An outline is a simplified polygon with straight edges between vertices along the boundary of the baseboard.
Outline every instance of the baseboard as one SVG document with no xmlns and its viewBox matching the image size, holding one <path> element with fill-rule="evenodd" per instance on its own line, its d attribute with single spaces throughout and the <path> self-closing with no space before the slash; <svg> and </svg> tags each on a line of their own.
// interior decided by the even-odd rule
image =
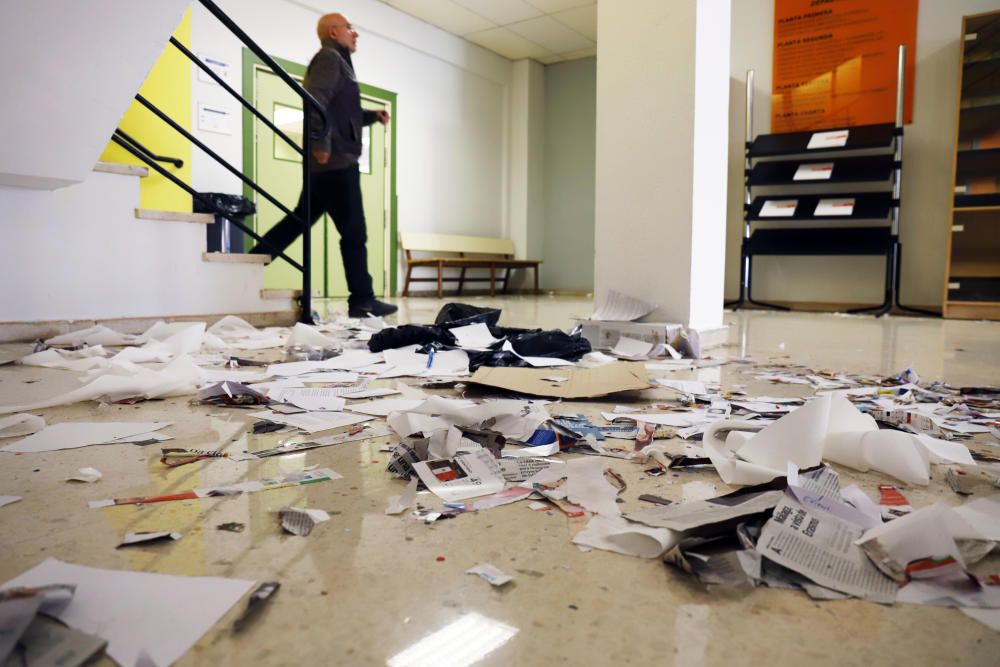
<svg viewBox="0 0 1000 667">
<path fill-rule="evenodd" d="M 443 289 L 441 298 L 479 296 L 490 296 L 490 292 L 488 288 L 484 289 L 471 289 L 465 288 L 459 295 L 457 289 Z M 549 291 L 542 290 L 540 294 L 536 294 L 532 289 L 528 288 L 518 289 L 512 288 L 505 292 L 497 291 L 495 296 L 498 297 L 528 295 L 529 296 L 543 296 L 550 295 Z M 410 293 L 407 297 L 402 297 L 402 294 L 397 295 L 397 298 L 430 298 L 435 299 L 439 298 L 436 290 L 416 291 L 411 288 Z"/>
<path fill-rule="evenodd" d="M 152 317 L 49 321 L 39 322 L 0 322 L 0 343 L 12 343 L 39 340 L 101 324 L 119 332 L 135 334 L 141 333 L 158 321 L 176 322 L 181 321 L 205 321 L 209 326 L 228 314 L 183 315 Z M 244 313 L 231 313 L 257 327 L 278 326 L 291 326 L 298 320 L 297 308 L 283 311 Z"/>
</svg>

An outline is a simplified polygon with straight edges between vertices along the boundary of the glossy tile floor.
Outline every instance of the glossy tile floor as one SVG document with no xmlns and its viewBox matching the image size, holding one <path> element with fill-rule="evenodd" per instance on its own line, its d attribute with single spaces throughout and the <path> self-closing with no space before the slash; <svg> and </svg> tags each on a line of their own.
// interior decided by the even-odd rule
<svg viewBox="0 0 1000 667">
<path fill-rule="evenodd" d="M 1 455 L 0 493 L 25 496 L 23 501 L 0 509 L 0 580 L 6 580 L 50 556 L 85 565 L 188 575 L 216 575 L 282 582 L 275 601 L 240 635 L 229 629 L 239 609 L 232 610 L 177 665 L 462 665 L 645 664 L 694 666 L 764 664 L 803 665 L 997 665 L 1000 658 L 1000 635 L 955 610 L 904 605 L 887 607 L 858 601 L 817 602 L 800 593 L 762 588 L 747 592 L 709 591 L 661 563 L 596 551 L 585 554 L 572 545 L 565 517 L 530 511 L 523 502 L 428 525 L 409 518 L 384 515 L 388 499 L 404 486 L 385 472 L 384 438 L 249 463 L 221 460 L 166 470 L 158 461 L 159 448 L 117 444 L 42 454 Z M 755 312 L 726 313 L 730 343 L 712 354 L 809 363 L 812 367 L 887 374 L 911 366 L 926 379 L 941 378 L 960 385 L 1000 383 L 1000 323 Z M 84 404 L 42 411 L 50 423 L 68 420 L 169 420 L 174 446 L 214 448 L 231 441 L 234 448 L 260 449 L 275 445 L 276 436 L 246 436 L 249 421 L 241 410 L 192 405 L 180 398 L 131 406 Z M 162 493 L 277 475 L 315 464 L 333 467 L 344 480 L 235 497 L 89 510 L 87 500 Z M 513 297 L 464 299 L 504 308 L 502 324 L 569 328 L 571 317 L 589 314 L 592 304 L 586 299 Z M 74 374 L 63 371 L 0 366 L 0 404 L 22 402 L 76 385 Z M 729 489 L 711 472 L 649 478 L 628 462 L 607 459 L 628 481 L 623 510 L 637 509 L 641 492 L 679 499 L 681 483 L 702 478 L 723 493 Z M 305 539 L 281 533 L 275 512 L 286 505 L 323 508 L 334 516 Z M 747 385 L 751 394 L 801 394 L 799 385 L 760 385 L 740 373 L 748 366 L 735 364 L 673 376 Z M 115 551 L 121 534 L 138 530 L 170 530 L 185 533 L 177 543 Z M 399 322 L 432 322 L 442 300 L 402 299 Z M 913 505 L 959 501 L 937 475 L 930 488 L 905 490 Z M 512 585 L 497 590 L 464 570 L 486 561 L 517 577 Z M 62 481 L 82 465 L 100 468 L 105 478 L 91 486 Z M 842 471 L 845 482 L 855 481 L 873 496 L 883 477 Z M 571 403 L 561 408 L 595 417 L 614 400 Z M 217 523 L 244 521 L 245 533 L 216 531 Z M 0 357 L 10 359 L 26 352 L 28 346 L 4 345 Z M 668 395 L 650 389 L 637 404 Z M 438 501 L 423 493 L 417 501 L 433 507 Z M 1000 571 L 1000 558 L 993 556 L 986 569 Z M 274 359 L 281 353 L 273 349 L 257 356 Z M 408 663 L 418 653 L 426 663 Z"/>
</svg>

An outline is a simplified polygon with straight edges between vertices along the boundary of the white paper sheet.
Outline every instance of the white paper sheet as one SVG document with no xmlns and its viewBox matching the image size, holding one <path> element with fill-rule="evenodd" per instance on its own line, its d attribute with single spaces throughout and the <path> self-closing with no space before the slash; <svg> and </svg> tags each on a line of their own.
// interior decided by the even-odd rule
<svg viewBox="0 0 1000 667">
<path fill-rule="evenodd" d="M 383 354 L 388 368 L 378 375 L 382 378 L 389 378 L 409 376 L 418 377 L 450 376 L 467 374 L 469 361 L 467 353 L 463 350 L 448 350 L 438 351 L 433 355 L 416 353 L 417 345 L 403 348 L 385 350 Z"/>
<path fill-rule="evenodd" d="M 483 323 L 478 323 L 450 329 L 450 332 L 456 337 L 459 347 L 471 349 L 484 349 L 497 342 L 499 339 L 493 337 L 487 325 Z"/>
<path fill-rule="evenodd" d="M 510 341 L 505 341 L 501 348 L 504 351 L 508 352 L 521 359 L 533 367 L 540 368 L 570 366 L 575 366 L 574 362 L 554 357 L 545 357 L 525 356 L 518 353 L 513 347 Z"/>
<path fill-rule="evenodd" d="M 814 216 L 848 216 L 852 215 L 855 202 L 855 198 L 827 198 L 819 200 L 814 211 Z"/>
<path fill-rule="evenodd" d="M 358 382 L 359 378 L 359 374 L 354 371 L 322 371 L 310 372 L 295 376 L 297 380 L 306 383 L 354 384 Z"/>
<path fill-rule="evenodd" d="M 321 333 L 316 327 L 308 325 L 299 321 L 294 326 L 288 339 L 287 345 L 290 347 L 294 346 L 301 347 L 316 347 L 326 349 L 339 349 L 341 345 L 340 341 L 334 338 Z"/>
<path fill-rule="evenodd" d="M 269 398 L 279 402 L 291 404 L 308 411 L 338 412 L 343 410 L 346 403 L 345 399 L 337 395 L 335 390 L 330 388 L 290 388 L 286 389 L 273 389 L 268 392 Z"/>
<path fill-rule="evenodd" d="M 42 452 L 83 447 L 93 445 L 129 442 L 128 438 L 158 430 L 170 425 L 171 422 L 66 422 L 52 425 L 39 432 L 3 447 L 0 451 L 13 452 Z"/>
<path fill-rule="evenodd" d="M 0 495 L 0 507 L 15 503 L 23 499 L 23 498 L 19 496 L 5 495 Z"/>
<path fill-rule="evenodd" d="M 397 515 L 407 510 L 415 504 L 418 484 L 419 480 L 417 477 L 413 477 L 407 484 L 404 490 L 400 495 L 391 497 L 388 506 L 384 512 L 388 515 Z"/>
<path fill-rule="evenodd" d="M 620 336 L 614 347 L 611 349 L 611 353 L 617 357 L 624 358 L 631 360 L 644 360 L 650 358 L 651 354 L 657 346 L 646 341 L 634 339 L 626 336 Z"/>
<path fill-rule="evenodd" d="M 495 587 L 499 587 L 513 580 L 513 577 L 504 573 L 497 567 L 489 563 L 482 563 L 466 570 L 466 574 L 473 574 L 478 576 L 491 585 Z"/>
<path fill-rule="evenodd" d="M 600 304 L 589 319 L 604 321 L 635 321 L 649 314 L 654 310 L 655 306 L 639 299 L 620 293 L 614 290 L 608 290 Z"/>
<path fill-rule="evenodd" d="M 292 414 L 281 414 L 266 410 L 252 413 L 248 416 L 295 427 L 308 433 L 314 433 L 332 429 L 345 427 L 371 420 L 371 416 L 350 414 L 339 412 L 323 412 Z"/>
<path fill-rule="evenodd" d="M 642 524 L 631 522 L 619 516 L 598 515 L 591 518 L 585 529 L 574 536 L 573 542 L 580 546 L 599 549 L 649 559 L 658 558 L 670 548 L 676 544 L 680 535 L 664 528 L 653 528 Z"/>
<path fill-rule="evenodd" d="M 166 667 L 182 657 L 256 582 L 246 580 L 211 577 L 189 577 L 102 569 L 80 566 L 49 558 L 40 564 L 6 583 L 0 589 L 61 584 L 76 585 L 75 593 L 67 605 L 51 613 L 69 626 L 86 633 L 97 635 L 108 641 L 107 653 L 121 666 L 135 666 L 141 652 L 146 652 L 157 666 Z"/>
<path fill-rule="evenodd" d="M 140 341 L 140 336 L 120 333 L 102 325 L 96 325 L 91 327 L 60 335 L 47 339 L 44 344 L 53 347 L 77 347 L 83 345 L 93 346 L 97 345 L 114 346 L 132 345 Z"/>
<path fill-rule="evenodd" d="M 423 399 L 392 398 L 390 399 L 381 399 L 352 404 L 345 408 L 349 411 L 370 415 L 384 417 L 388 416 L 391 412 L 405 412 L 412 411 L 423 403 Z"/>
<path fill-rule="evenodd" d="M 0 406 L 0 414 L 28 411 L 85 401 L 99 399 L 113 402 L 128 398 L 164 398 L 183 395 L 194 394 L 203 383 L 203 372 L 188 356 L 184 355 L 175 359 L 162 369 L 156 370 L 137 368 L 128 375 L 111 374 L 101 375 L 82 387 L 63 394 L 26 405 Z"/>
<path fill-rule="evenodd" d="M 804 181 L 829 180 L 832 176 L 834 166 L 834 162 L 826 162 L 822 163 L 803 163 L 798 166 L 793 176 L 793 181 Z"/>
<path fill-rule="evenodd" d="M 47 426 L 44 418 L 29 414 L 15 414 L 7 417 L 0 418 L 0 438 L 6 438 L 32 434 L 42 430 Z"/>
<path fill-rule="evenodd" d="M 703 382 L 694 380 L 671 380 L 658 378 L 654 378 L 654 382 L 661 386 L 679 391 L 685 394 L 704 395 L 709 393 L 707 388 Z"/>
<path fill-rule="evenodd" d="M 812 134 L 807 145 L 807 150 L 831 148 L 841 147 L 845 146 L 849 136 L 849 129 L 818 132 Z"/>
<path fill-rule="evenodd" d="M 84 371 L 104 367 L 108 364 L 105 349 L 100 345 L 77 350 L 66 350 L 51 348 L 24 356 L 18 360 L 21 365 L 77 371 Z"/>
<path fill-rule="evenodd" d="M 551 466 L 539 472 L 519 485 L 530 489 L 534 483 L 546 484 L 565 479 L 564 489 L 568 500 L 596 514 L 608 516 L 618 516 L 621 512 L 617 500 L 618 489 L 609 483 L 604 476 L 604 471 L 607 465 L 604 459 L 597 457 L 587 457 L 580 459 L 572 460 L 561 466 Z"/>
<path fill-rule="evenodd" d="M 793 217 L 798 204 L 798 199 L 774 200 L 769 199 L 764 202 L 761 208 L 759 215 L 761 217 Z"/>
</svg>

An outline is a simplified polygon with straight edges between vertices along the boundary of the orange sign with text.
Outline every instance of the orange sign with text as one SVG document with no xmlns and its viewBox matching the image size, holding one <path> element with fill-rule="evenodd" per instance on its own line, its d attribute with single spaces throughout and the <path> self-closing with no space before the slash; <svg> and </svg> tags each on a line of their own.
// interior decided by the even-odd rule
<svg viewBox="0 0 1000 667">
<path fill-rule="evenodd" d="M 906 44 L 904 120 L 911 123 L 918 0 L 775 0 L 771 119 L 771 132 L 776 133 L 843 127 L 890 122 L 895 120 L 898 45 Z"/>
</svg>

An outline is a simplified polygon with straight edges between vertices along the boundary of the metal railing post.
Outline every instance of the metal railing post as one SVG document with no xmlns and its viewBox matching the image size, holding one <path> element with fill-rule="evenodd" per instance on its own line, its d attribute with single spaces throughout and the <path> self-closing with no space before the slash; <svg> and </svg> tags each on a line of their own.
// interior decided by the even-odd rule
<svg viewBox="0 0 1000 667">
<path fill-rule="evenodd" d="M 311 198 L 312 194 L 311 171 L 312 146 L 311 129 L 311 111 L 307 108 L 303 108 L 303 124 L 302 143 L 303 153 L 302 162 L 303 166 L 302 173 L 303 181 L 302 185 L 303 217 L 302 221 L 303 229 L 302 283 L 301 308 L 300 320 L 307 324 L 315 324 L 313 317 L 311 303 L 311 230 L 313 215 Z"/>
</svg>

